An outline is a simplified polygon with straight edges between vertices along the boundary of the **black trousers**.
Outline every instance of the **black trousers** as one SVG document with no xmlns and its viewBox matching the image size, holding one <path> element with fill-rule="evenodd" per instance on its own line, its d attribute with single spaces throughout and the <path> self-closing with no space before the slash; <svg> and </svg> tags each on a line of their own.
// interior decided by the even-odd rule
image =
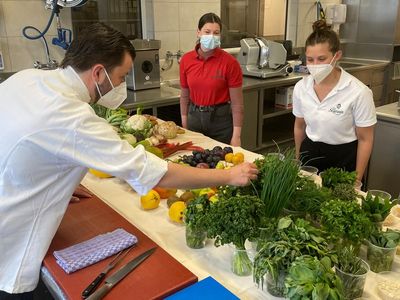
<svg viewBox="0 0 400 300">
<path fill-rule="evenodd" d="M 34 291 L 30 292 L 15 294 L 10 294 L 3 291 L 0 291 L 0 300 L 33 300 Z"/>
<path fill-rule="evenodd" d="M 233 132 L 233 122 L 231 109 L 230 102 L 222 105 L 206 107 L 200 107 L 195 105 L 191 103 L 189 107 L 188 122 L 188 129 L 194 131 L 202 133 L 207 136 L 218 141 L 223 143 L 230 144 Z"/>
<path fill-rule="evenodd" d="M 300 159 L 303 165 L 316 166 L 320 172 L 328 168 L 333 167 L 338 167 L 350 172 L 356 170 L 356 163 L 358 140 L 349 143 L 337 145 L 332 145 L 320 142 L 314 142 L 307 137 L 306 137 L 302 143 L 300 150 Z"/>
</svg>

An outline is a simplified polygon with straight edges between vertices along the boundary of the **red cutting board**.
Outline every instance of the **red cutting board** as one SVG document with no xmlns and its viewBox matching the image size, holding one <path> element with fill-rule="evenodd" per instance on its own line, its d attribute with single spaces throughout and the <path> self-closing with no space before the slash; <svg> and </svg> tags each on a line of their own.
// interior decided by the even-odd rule
<svg viewBox="0 0 400 300">
<path fill-rule="evenodd" d="M 113 256 L 95 264 L 70 274 L 66 273 L 57 263 L 53 255 L 53 250 L 59 250 L 92 238 L 97 235 L 112 231 L 118 228 L 122 228 L 138 237 L 138 243 L 129 253 L 108 275 L 112 274 L 136 256 L 157 245 L 153 241 L 97 197 L 93 195 L 92 198 L 83 198 L 79 202 L 70 204 L 59 228 L 50 246 L 43 263 L 66 296 L 70 299 L 81 299 L 81 293 L 104 268 L 112 260 Z M 159 246 L 154 253 L 121 281 L 106 295 L 104 299 L 133 299 L 137 300 L 162 299 L 196 282 L 198 278 Z"/>
</svg>

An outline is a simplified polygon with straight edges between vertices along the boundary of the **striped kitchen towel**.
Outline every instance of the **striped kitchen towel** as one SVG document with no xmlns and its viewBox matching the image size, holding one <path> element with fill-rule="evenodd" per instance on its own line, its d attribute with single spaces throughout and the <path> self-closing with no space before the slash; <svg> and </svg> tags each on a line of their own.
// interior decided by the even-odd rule
<svg viewBox="0 0 400 300">
<path fill-rule="evenodd" d="M 100 261 L 121 251 L 137 243 L 137 237 L 120 228 L 114 230 L 114 231 L 99 235 L 91 239 L 69 247 L 58 251 L 53 252 L 57 262 L 66 273 L 71 273 Z"/>
</svg>

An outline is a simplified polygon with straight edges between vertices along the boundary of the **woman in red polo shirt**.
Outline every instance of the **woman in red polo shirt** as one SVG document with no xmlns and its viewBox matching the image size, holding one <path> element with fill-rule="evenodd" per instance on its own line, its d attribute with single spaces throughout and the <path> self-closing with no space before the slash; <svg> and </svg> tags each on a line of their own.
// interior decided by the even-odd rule
<svg viewBox="0 0 400 300">
<path fill-rule="evenodd" d="M 180 73 L 181 93 L 180 104 L 182 123 L 184 128 L 202 133 L 218 141 L 235 146 L 241 146 L 241 130 L 243 119 L 242 73 L 238 61 L 231 55 L 220 49 L 220 34 L 222 26 L 221 20 L 215 13 L 207 13 L 200 18 L 198 25 L 197 35 L 199 39 L 194 49 L 183 56 L 180 63 Z"/>
</svg>

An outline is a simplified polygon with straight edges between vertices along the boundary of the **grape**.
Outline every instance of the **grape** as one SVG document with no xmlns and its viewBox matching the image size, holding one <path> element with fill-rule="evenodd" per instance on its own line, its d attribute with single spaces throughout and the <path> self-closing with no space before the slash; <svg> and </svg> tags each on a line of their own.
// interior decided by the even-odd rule
<svg viewBox="0 0 400 300">
<path fill-rule="evenodd" d="M 220 146 L 216 146 L 212 149 L 215 151 L 223 150 L 222 149 L 222 147 Z"/>
<path fill-rule="evenodd" d="M 232 147 L 227 146 L 226 148 L 225 146 L 223 150 L 227 153 L 233 153 L 233 151 Z"/>
</svg>

